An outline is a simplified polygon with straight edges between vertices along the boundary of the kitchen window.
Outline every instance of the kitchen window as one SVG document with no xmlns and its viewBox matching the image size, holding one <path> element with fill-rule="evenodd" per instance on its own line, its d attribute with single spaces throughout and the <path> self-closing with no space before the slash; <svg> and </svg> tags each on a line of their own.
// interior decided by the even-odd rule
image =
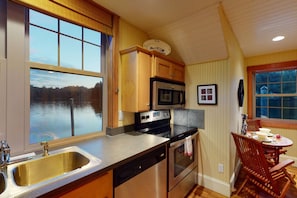
<svg viewBox="0 0 297 198">
<path fill-rule="evenodd" d="M 109 36 L 97 31 L 56 18 L 33 10 L 29 10 L 27 28 L 29 39 L 30 92 L 30 144 L 34 144 L 43 141 L 48 141 L 75 136 L 85 135 L 98 132 L 102 132 L 104 127 L 104 121 L 103 111 L 105 111 L 103 103 L 103 91 L 106 87 L 105 78 L 105 62 L 106 46 L 109 40 Z"/>
<path fill-rule="evenodd" d="M 248 106 L 249 110 L 248 114 L 250 118 L 261 119 L 261 123 L 267 124 L 272 127 L 281 127 L 288 128 L 288 125 L 294 126 L 294 122 L 296 125 L 297 117 L 297 61 L 265 65 L 248 67 L 248 87 L 252 87 L 249 90 Z"/>
</svg>

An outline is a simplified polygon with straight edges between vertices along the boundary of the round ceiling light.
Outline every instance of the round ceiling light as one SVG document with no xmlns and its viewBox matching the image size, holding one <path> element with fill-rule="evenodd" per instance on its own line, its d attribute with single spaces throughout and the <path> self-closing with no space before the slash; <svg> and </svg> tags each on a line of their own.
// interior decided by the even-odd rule
<svg viewBox="0 0 297 198">
<path fill-rule="evenodd" d="M 277 36 L 273 38 L 272 41 L 280 41 L 284 39 L 286 37 L 282 36 Z"/>
</svg>

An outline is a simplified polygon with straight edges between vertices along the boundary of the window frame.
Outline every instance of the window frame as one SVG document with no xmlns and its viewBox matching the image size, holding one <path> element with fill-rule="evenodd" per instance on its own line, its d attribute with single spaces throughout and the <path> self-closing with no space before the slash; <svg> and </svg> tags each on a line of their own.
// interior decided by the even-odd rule
<svg viewBox="0 0 297 198">
<path fill-rule="evenodd" d="M 255 119 L 255 73 L 260 72 L 268 72 L 284 70 L 297 69 L 297 61 L 290 61 L 286 62 L 283 62 L 267 64 L 263 65 L 249 66 L 247 66 L 248 95 L 247 102 L 248 102 L 247 106 L 248 112 L 248 118 L 251 119 Z M 261 120 L 261 125 L 263 126 L 279 128 L 293 129 L 297 129 L 297 120 L 284 120 L 280 119 L 264 118 L 256 118 L 260 120 Z"/>
<path fill-rule="evenodd" d="M 102 131 L 95 131 L 91 133 L 86 134 L 77 136 L 70 136 L 65 138 L 61 138 L 56 140 L 51 140 L 51 146 L 58 146 L 67 144 L 75 142 L 102 136 L 106 135 L 106 129 L 108 122 L 108 89 L 107 73 L 108 63 L 101 64 L 101 72 L 97 72 L 89 71 L 81 69 L 77 69 L 68 67 L 64 67 L 63 65 L 60 65 L 60 61 L 58 61 L 58 65 L 51 65 L 42 63 L 34 62 L 29 61 L 30 52 L 29 39 L 29 25 L 30 27 L 29 18 L 29 12 L 30 8 L 25 8 L 25 20 L 24 24 L 25 28 L 25 32 L 26 60 L 29 60 L 25 64 L 25 77 L 26 85 L 30 85 L 30 69 L 37 69 L 53 71 L 65 73 L 83 75 L 88 76 L 99 77 L 103 79 L 103 83 L 102 114 Z M 25 86 L 25 109 L 27 109 L 25 113 L 26 114 L 25 119 L 25 147 L 30 150 L 35 148 L 38 144 L 30 144 L 29 137 L 30 139 L 30 86 Z M 101 55 L 106 47 L 102 42 L 101 47 Z M 105 58 L 101 56 L 101 62 L 106 62 Z M 67 22 L 84 27 L 86 27 L 82 25 L 67 21 Z M 47 13 L 42 12 L 40 13 L 48 15 Z M 65 21 L 66 20 L 55 17 L 61 20 Z M 101 34 L 105 34 L 102 31 Z M 60 54 L 59 57 L 60 60 Z"/>
<path fill-rule="evenodd" d="M 24 51 L 27 47 L 29 38 L 25 31 L 25 8 L 35 8 L 39 11 L 43 10 L 33 6 L 24 7 L 24 4 L 12 1 L 1 1 L 0 6 L 4 6 L 0 8 L 3 11 L 0 14 L 4 16 L 0 23 L 1 27 L 3 27 L 3 31 L 0 31 L 0 39 L 3 40 L 3 50 L 0 49 L 2 54 L 1 61 L 1 82 L 3 82 L 0 87 L 4 94 L 3 96 L 4 100 L 0 100 L 0 108 L 5 108 L 0 114 L 0 135 L 9 142 L 9 144 L 13 149 L 11 152 L 12 155 L 16 155 L 35 151 L 41 149 L 39 144 L 32 145 L 28 144 L 25 137 L 29 130 L 29 123 L 26 121 L 30 114 L 28 99 L 30 98 L 29 86 L 30 80 L 28 77 L 30 71 L 28 63 L 28 51 Z M 105 73 L 106 77 L 104 82 L 107 88 L 104 88 L 104 103 L 103 105 L 107 107 L 107 111 L 104 117 L 105 126 L 109 128 L 118 127 L 118 78 L 119 52 L 119 23 L 120 17 L 112 13 L 112 34 L 108 34 L 114 36 L 108 42 L 107 50 L 109 55 L 106 59 L 107 65 Z M 94 134 L 87 137 L 71 137 L 71 141 L 63 139 L 59 141 L 51 143 L 51 147 L 63 146 L 98 137 L 98 134 Z M 47 10 L 46 14 L 57 16 Z M 37 4 L 41 2 L 31 1 Z M 57 8 L 51 11 L 57 12 Z M 106 127 L 104 129 L 106 134 Z M 83 23 L 82 19 L 80 22 Z"/>
</svg>

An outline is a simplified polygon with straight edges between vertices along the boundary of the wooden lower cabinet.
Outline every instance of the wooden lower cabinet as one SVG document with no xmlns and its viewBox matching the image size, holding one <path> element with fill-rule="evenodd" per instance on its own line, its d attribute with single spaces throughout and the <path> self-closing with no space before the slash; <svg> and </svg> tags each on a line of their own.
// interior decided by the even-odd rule
<svg viewBox="0 0 297 198">
<path fill-rule="evenodd" d="M 95 173 L 91 175 L 73 182 L 53 191 L 41 196 L 41 197 L 46 198 L 57 198 L 55 197 L 64 198 L 112 198 L 113 196 L 112 171 L 108 171 L 104 173 Z"/>
</svg>

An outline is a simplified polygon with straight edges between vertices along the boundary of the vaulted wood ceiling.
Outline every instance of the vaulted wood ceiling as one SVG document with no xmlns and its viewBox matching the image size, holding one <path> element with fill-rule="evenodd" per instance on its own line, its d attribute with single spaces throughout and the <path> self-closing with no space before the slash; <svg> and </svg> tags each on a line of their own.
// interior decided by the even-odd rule
<svg viewBox="0 0 297 198">
<path fill-rule="evenodd" d="M 95 2 L 117 14 L 125 20 L 147 33 L 151 38 L 163 40 L 171 46 L 172 52 L 187 64 L 192 64 L 209 61 L 223 59 L 228 57 L 218 12 L 218 5 L 221 2 L 227 17 L 238 40 L 244 54 L 247 57 L 297 49 L 297 0 L 206 0 L 139 0 L 135 1 L 127 0 L 92 0 Z M 277 42 L 271 42 L 272 38 L 278 35 L 282 35 L 286 37 L 283 41 Z"/>
</svg>

